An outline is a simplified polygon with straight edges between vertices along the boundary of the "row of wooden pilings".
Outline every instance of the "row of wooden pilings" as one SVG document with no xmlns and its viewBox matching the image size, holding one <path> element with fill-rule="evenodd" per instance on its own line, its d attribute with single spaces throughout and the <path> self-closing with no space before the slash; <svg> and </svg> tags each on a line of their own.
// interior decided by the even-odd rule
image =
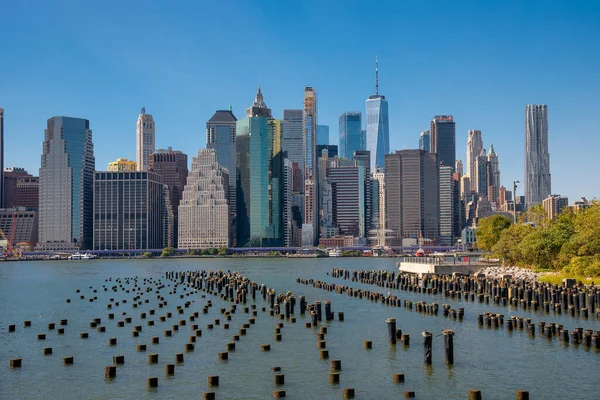
<svg viewBox="0 0 600 400">
<path fill-rule="evenodd" d="M 536 311 L 541 309 L 547 313 L 564 314 L 585 319 L 594 317 L 600 320 L 600 287 L 589 285 L 576 285 L 571 279 L 562 286 L 536 282 L 531 283 L 524 280 L 516 280 L 509 276 L 500 279 L 496 278 L 487 278 L 482 273 L 474 276 L 450 275 L 426 275 L 420 278 L 417 274 L 398 273 L 381 270 L 351 270 L 339 268 L 332 268 L 331 276 L 342 279 L 389 288 L 426 294 L 440 294 L 446 297 L 489 304 L 491 300 L 495 305 L 513 306 Z"/>
</svg>

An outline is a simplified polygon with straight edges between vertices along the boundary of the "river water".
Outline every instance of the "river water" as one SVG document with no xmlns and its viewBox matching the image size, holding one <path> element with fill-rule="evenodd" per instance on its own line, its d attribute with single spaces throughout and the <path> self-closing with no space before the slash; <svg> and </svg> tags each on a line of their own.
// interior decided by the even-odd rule
<svg viewBox="0 0 600 400">
<path fill-rule="evenodd" d="M 355 388 L 356 399 L 383 399 L 402 398 L 405 391 L 414 391 L 419 399 L 467 399 L 469 389 L 481 389 L 483 399 L 515 399 L 515 390 L 529 390 L 532 399 L 553 398 L 596 399 L 600 390 L 600 352 L 581 346 L 565 345 L 556 338 L 548 341 L 539 334 L 531 339 L 525 331 L 479 328 L 475 316 L 486 311 L 532 318 L 534 323 L 541 321 L 560 323 L 571 330 L 579 326 L 600 331 L 600 322 L 593 317 L 588 320 L 521 310 L 401 291 L 391 291 L 404 300 L 436 302 L 466 309 L 464 321 L 429 315 L 333 293 L 296 283 L 296 277 L 309 278 L 387 293 L 388 289 L 333 278 L 327 274 L 333 268 L 394 270 L 394 260 L 385 258 L 283 259 L 222 259 L 109 260 L 28 262 L 5 262 L 0 264 L 0 399 L 174 399 L 201 398 L 203 392 L 214 391 L 217 399 L 269 399 L 275 389 L 285 389 L 289 399 L 342 399 L 342 388 Z M 258 298 L 256 322 L 240 340 L 226 362 L 218 360 L 218 355 L 250 316 L 238 308 L 227 331 L 220 325 L 209 331 L 205 326 L 217 317 L 224 321 L 219 309 L 231 305 L 218 297 L 200 292 L 184 298 L 161 291 L 169 305 L 158 309 L 154 292 L 146 293 L 151 302 L 132 309 L 132 293 L 110 291 L 115 279 L 129 277 L 164 279 L 164 271 L 200 270 L 237 270 L 255 281 L 281 292 L 291 291 L 298 296 L 305 295 L 308 302 L 331 300 L 336 320 L 322 323 L 329 327 L 325 339 L 330 358 L 343 361 L 339 385 L 329 384 L 329 360 L 320 360 L 315 330 L 303 327 L 310 318 L 297 315 L 297 323 L 284 322 L 282 342 L 275 342 L 273 332 L 278 320 L 259 309 L 268 305 Z M 175 363 L 175 354 L 182 352 L 192 333 L 189 321 L 168 339 L 162 332 L 195 311 L 201 312 L 195 323 L 203 330 L 193 352 L 185 352 L 185 363 L 176 365 L 174 376 L 165 376 L 164 365 Z M 411 336 L 410 347 L 388 345 L 386 318 L 396 318 L 398 327 Z M 454 329 L 454 365 L 447 366 L 444 360 L 443 337 L 439 335 L 443 329 Z M 421 333 L 424 329 L 433 332 L 433 365 L 424 367 Z M 104 367 L 113 364 L 114 355 L 125 355 L 125 364 L 117 367 L 117 378 L 108 380 L 104 378 Z M 54 321 L 59 329 L 59 319 L 69 319 L 63 336 L 48 330 L 47 324 Z M 156 308 L 155 326 L 147 326 L 139 313 Z M 271 369 L 278 365 L 285 376 L 284 386 L 276 387 Z M 100 317 L 107 332 L 101 333 L 88 325 L 95 317 Z M 106 307 L 110 297 L 129 301 L 109 311 Z M 134 319 L 123 328 L 116 327 L 122 312 Z M 220 387 L 207 387 L 208 375 L 220 376 Z M 159 377 L 158 389 L 146 389 L 146 378 Z M 22 368 L 9 369 L 9 359 L 22 358 Z M 148 353 L 159 353 L 159 364 L 147 364 Z M 194 301 L 181 317 L 176 307 L 187 301 Z M 404 384 L 394 384 L 393 373 L 405 373 Z M 143 325 L 139 338 L 132 336 L 133 325 Z M 74 365 L 63 366 L 63 356 L 74 356 Z M 214 303 L 208 314 L 201 313 L 208 298 Z M 161 323 L 157 316 L 173 312 L 173 318 Z M 136 352 L 136 344 L 148 344 L 148 352 Z M 271 343 L 271 352 L 260 352 L 261 343 Z M 364 350 L 363 340 L 373 341 L 373 350 Z M 43 347 L 53 347 L 53 355 L 42 356 Z M 160 345 L 149 344 L 151 336 L 160 336 Z M 338 310 L 345 312 L 345 322 L 337 321 Z M 47 333 L 46 341 L 35 340 L 37 333 Z M 117 346 L 108 346 L 108 338 L 118 338 Z M 8 333 L 8 324 L 16 324 L 16 332 Z M 23 320 L 32 320 L 32 327 L 24 328 Z M 89 339 L 80 339 L 80 332 L 89 332 Z M 115 313 L 115 320 L 106 319 L 109 312 Z M 87 301 L 96 294 L 98 301 Z"/>
</svg>

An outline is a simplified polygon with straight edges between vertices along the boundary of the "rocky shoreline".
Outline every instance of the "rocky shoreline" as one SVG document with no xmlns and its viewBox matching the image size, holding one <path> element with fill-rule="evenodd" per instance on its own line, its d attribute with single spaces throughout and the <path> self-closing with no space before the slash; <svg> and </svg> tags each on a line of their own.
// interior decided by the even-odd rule
<svg viewBox="0 0 600 400">
<path fill-rule="evenodd" d="M 478 271 L 478 274 L 484 274 L 488 278 L 495 279 L 499 279 L 506 275 L 510 275 L 514 279 L 519 280 L 523 280 L 528 283 L 532 283 L 536 281 L 542 275 L 540 274 L 528 269 L 517 267 L 488 266 L 490 267 L 485 267 Z"/>
</svg>

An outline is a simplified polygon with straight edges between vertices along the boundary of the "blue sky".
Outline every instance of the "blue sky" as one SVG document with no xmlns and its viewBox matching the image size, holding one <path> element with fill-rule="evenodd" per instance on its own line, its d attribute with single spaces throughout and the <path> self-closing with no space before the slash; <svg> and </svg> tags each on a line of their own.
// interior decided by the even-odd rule
<svg viewBox="0 0 600 400">
<path fill-rule="evenodd" d="M 380 91 L 389 100 L 391 149 L 417 148 L 419 135 L 435 114 L 454 114 L 457 132 L 457 157 L 464 160 L 467 129 L 482 129 L 485 148 L 492 142 L 500 159 L 502 184 L 509 187 L 514 179 L 523 181 L 524 110 L 527 103 L 549 104 L 552 192 L 568 195 L 571 202 L 581 197 L 600 197 L 596 158 L 600 143 L 600 2 L 594 1 L 265 1 L 115 1 L 93 2 L 60 0 L 51 2 L 26 0 L 7 2 L 2 7 L 0 62 L 0 107 L 5 108 L 5 166 L 21 166 L 37 174 L 47 118 L 58 115 L 88 118 L 93 132 L 97 169 L 105 169 L 108 162 L 120 157 L 135 159 L 135 124 L 142 105 L 156 118 L 157 148 L 171 146 L 193 156 L 205 143 L 205 123 L 215 111 L 232 105 L 234 113 L 240 118 L 253 99 L 259 81 L 267 104 L 280 119 L 284 108 L 301 108 L 304 85 L 312 85 L 319 93 L 318 123 L 330 125 L 330 142 L 337 143 L 339 115 L 346 111 L 364 111 L 366 98 L 374 92 L 374 57 L 380 56 Z"/>
</svg>

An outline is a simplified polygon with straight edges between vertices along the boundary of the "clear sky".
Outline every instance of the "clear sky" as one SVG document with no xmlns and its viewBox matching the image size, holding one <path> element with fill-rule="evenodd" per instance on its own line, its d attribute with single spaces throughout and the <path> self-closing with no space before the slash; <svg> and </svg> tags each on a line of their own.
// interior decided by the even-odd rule
<svg viewBox="0 0 600 400">
<path fill-rule="evenodd" d="M 0 10 L 0 107 L 5 108 L 5 166 L 22 166 L 37 175 L 47 118 L 57 115 L 88 118 L 93 132 L 97 170 L 105 169 L 108 162 L 120 157 L 135 159 L 135 124 L 142 105 L 155 117 L 158 148 L 174 147 L 192 156 L 205 144 L 205 123 L 216 110 L 231 106 L 239 119 L 253 100 L 259 80 L 267 104 L 280 119 L 284 108 L 301 108 L 305 84 L 318 89 L 318 123 L 330 125 L 330 143 L 338 144 L 338 116 L 345 111 L 365 111 L 365 99 L 374 92 L 374 58 L 380 56 L 380 91 L 389 101 L 391 149 L 418 148 L 418 137 L 435 114 L 452 114 L 457 124 L 457 157 L 464 160 L 467 129 L 481 129 L 486 149 L 492 142 L 500 160 L 502 184 L 509 187 L 514 179 L 523 182 L 524 112 L 527 103 L 548 104 L 552 183 L 552 192 L 569 196 L 570 203 L 580 197 L 600 197 L 597 159 L 600 141 L 600 1 L 388 1 L 250 1 L 66 1 L 4 0 Z"/>
</svg>

